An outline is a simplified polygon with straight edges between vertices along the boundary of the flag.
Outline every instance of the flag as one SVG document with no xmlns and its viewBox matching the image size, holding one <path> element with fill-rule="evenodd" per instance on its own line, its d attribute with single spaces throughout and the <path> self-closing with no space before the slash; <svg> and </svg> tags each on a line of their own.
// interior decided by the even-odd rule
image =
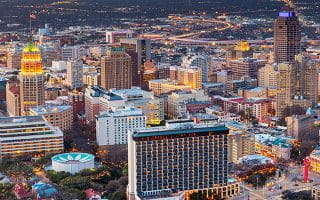
<svg viewBox="0 0 320 200">
<path fill-rule="evenodd" d="M 36 19 L 36 15 L 32 13 L 30 15 L 30 19 L 36 20 L 34 19 Z"/>
</svg>

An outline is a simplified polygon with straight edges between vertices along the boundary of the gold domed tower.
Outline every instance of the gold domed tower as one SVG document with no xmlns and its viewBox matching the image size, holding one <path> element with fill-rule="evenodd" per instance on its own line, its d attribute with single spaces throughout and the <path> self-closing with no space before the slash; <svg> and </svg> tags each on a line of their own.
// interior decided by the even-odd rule
<svg viewBox="0 0 320 200">
<path fill-rule="evenodd" d="M 44 93 L 44 76 L 42 68 L 42 61 L 40 49 L 33 44 L 34 43 L 30 43 L 23 49 L 22 56 L 21 64 L 20 81 L 20 87 L 21 107 L 21 111 L 22 115 L 29 115 L 29 111 L 31 107 L 36 107 L 44 104 L 45 100 Z"/>
</svg>

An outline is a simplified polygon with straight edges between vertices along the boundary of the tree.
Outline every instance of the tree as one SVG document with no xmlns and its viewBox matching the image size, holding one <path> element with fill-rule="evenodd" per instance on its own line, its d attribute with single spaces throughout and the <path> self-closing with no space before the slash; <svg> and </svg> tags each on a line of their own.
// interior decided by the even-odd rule
<svg viewBox="0 0 320 200">
<path fill-rule="evenodd" d="M 122 169 L 122 175 L 124 176 L 128 176 L 128 164 L 126 164 Z"/>
<path fill-rule="evenodd" d="M 91 186 L 89 181 L 89 177 L 73 176 L 71 176 L 66 178 L 62 180 L 61 180 L 59 185 L 62 187 L 67 188 L 72 188 L 76 189 L 83 190 L 90 188 L 90 186 Z"/>
<path fill-rule="evenodd" d="M 104 191 L 108 194 L 111 194 L 117 191 L 118 189 L 119 187 L 120 189 L 120 183 L 119 185 L 118 181 L 114 180 L 110 181 L 109 182 L 106 186 L 105 188 L 106 190 Z"/>
<path fill-rule="evenodd" d="M 16 200 L 16 199 L 15 195 L 11 192 L 13 187 L 13 184 L 9 183 L 7 184 L 0 184 L 0 199 L 12 200 Z"/>
<path fill-rule="evenodd" d="M 288 116 L 297 115 L 301 115 L 306 113 L 306 110 L 300 106 L 298 105 L 294 105 L 292 106 L 287 106 L 283 111 L 284 118 Z"/>
<path fill-rule="evenodd" d="M 258 174 L 254 174 L 250 176 L 249 177 L 246 181 L 250 184 L 251 184 L 255 187 L 261 186 L 265 185 L 265 184 L 267 180 L 267 176 L 264 174 L 256 173 Z"/>
<path fill-rule="evenodd" d="M 60 171 L 62 172 L 57 172 L 52 170 L 48 170 L 47 172 L 47 176 L 53 183 L 60 184 L 61 181 L 66 178 L 71 176 L 72 175 L 68 172 Z"/>
<path fill-rule="evenodd" d="M 125 192 L 114 192 L 111 197 L 110 200 L 126 200 L 126 196 Z"/>
</svg>

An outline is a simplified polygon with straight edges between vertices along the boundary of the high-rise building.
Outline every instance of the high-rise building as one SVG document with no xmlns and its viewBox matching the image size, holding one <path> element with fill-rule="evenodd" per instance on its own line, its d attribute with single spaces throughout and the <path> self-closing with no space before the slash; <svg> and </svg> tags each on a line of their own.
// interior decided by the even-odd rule
<svg viewBox="0 0 320 200">
<path fill-rule="evenodd" d="M 174 66 L 173 65 L 170 69 L 170 79 L 173 80 L 177 81 L 178 84 L 189 86 L 193 89 L 198 89 L 202 87 L 202 69 L 198 67 L 194 66 L 189 68 L 185 68 Z"/>
<path fill-rule="evenodd" d="M 305 58 L 301 55 L 300 55 L 296 58 L 301 66 L 300 72 L 301 74 L 300 82 L 301 86 L 301 93 L 304 97 L 305 98 L 310 100 L 313 107 L 317 106 L 318 102 L 318 88 L 319 78 L 318 73 L 319 75 L 318 61 L 313 60 Z"/>
<path fill-rule="evenodd" d="M 251 58 L 244 58 L 242 59 L 229 61 L 229 67 L 230 69 L 233 73 L 233 78 L 234 80 L 238 80 L 242 78 L 240 77 L 247 76 L 248 76 L 255 79 L 258 77 L 258 72 L 261 67 L 265 66 L 266 62 L 267 61 L 261 60 L 259 60 Z"/>
<path fill-rule="evenodd" d="M 107 51 L 107 55 L 103 57 L 102 56 L 101 65 L 101 86 L 106 89 L 124 89 L 131 88 L 132 84 L 132 76 L 131 57 L 125 52 L 125 48 L 123 47 L 110 47 Z"/>
<path fill-rule="evenodd" d="M 68 103 L 72 106 L 73 114 L 73 120 L 76 121 L 78 120 L 79 116 L 79 115 L 84 114 L 85 110 L 85 101 L 84 94 L 83 92 L 73 91 L 68 93 Z"/>
<path fill-rule="evenodd" d="M 190 194 L 196 191 L 208 194 L 219 194 L 222 198 L 231 196 L 239 192 L 239 184 L 228 184 L 228 136 L 229 130 L 223 125 L 201 124 L 196 124 L 191 120 L 179 120 L 175 121 L 168 121 L 164 127 L 160 127 L 141 129 L 131 132 L 128 136 L 129 183 L 128 188 L 128 200 L 145 199 L 157 199 L 156 196 L 165 193 L 171 193 L 186 192 L 186 200 Z"/>
<path fill-rule="evenodd" d="M 83 62 L 80 60 L 68 60 L 67 63 L 67 72 L 66 83 L 71 89 L 75 89 L 80 88 L 83 86 Z"/>
<path fill-rule="evenodd" d="M 16 47 L 12 49 L 9 49 L 8 53 L 7 51 L 7 67 L 11 69 L 19 69 L 21 68 L 21 64 L 22 50 L 21 48 Z"/>
<path fill-rule="evenodd" d="M 41 56 L 40 49 L 33 44 L 34 43 L 29 43 L 23 50 L 21 64 L 21 71 L 19 75 L 20 81 L 20 88 L 21 110 L 21 115 L 28 115 L 29 111 L 31 107 L 36 107 L 44 104 L 45 98 L 44 84 L 45 80 L 42 68 L 42 60 Z"/>
<path fill-rule="evenodd" d="M 143 116 L 142 110 L 132 107 L 126 107 L 122 109 L 115 109 L 108 111 L 101 112 L 96 119 L 96 134 L 97 144 L 100 146 L 110 145 L 123 144 L 127 144 L 128 135 L 128 131 L 132 131 L 136 129 L 142 128 L 146 128 L 146 118 L 144 114 Z"/>
<path fill-rule="evenodd" d="M 258 76 L 258 86 L 270 89 L 276 89 L 277 87 L 277 83 L 279 76 L 279 72 L 277 69 L 277 65 L 273 65 L 267 64 L 267 65 L 259 69 Z"/>
<path fill-rule="evenodd" d="M 282 116 L 285 114 L 283 112 L 286 107 L 299 106 L 305 109 L 311 106 L 313 107 L 317 105 L 318 89 L 318 71 L 316 62 L 312 60 L 306 58 L 301 55 L 297 55 L 295 61 L 290 63 L 282 64 L 278 65 L 279 76 L 277 84 L 276 105 L 276 116 Z"/>
<path fill-rule="evenodd" d="M 199 68 L 201 68 L 202 72 L 202 82 L 207 82 L 208 80 L 209 61 L 209 57 L 201 55 L 195 55 L 191 56 L 188 56 L 184 57 L 181 65 L 186 68 L 194 67 L 195 66 Z"/>
<path fill-rule="evenodd" d="M 277 89 L 278 91 L 276 95 L 276 115 L 278 116 L 282 116 L 284 111 L 286 107 L 291 105 L 291 100 L 293 99 L 295 92 L 295 86 L 294 84 L 296 79 L 295 74 L 296 71 L 297 73 L 297 65 L 293 64 L 279 64 L 278 66 L 279 74 L 279 78 L 277 82 Z"/>
<path fill-rule="evenodd" d="M 138 86 L 142 87 L 143 81 L 143 77 L 144 71 L 143 66 L 145 62 L 151 60 L 151 43 L 149 39 L 131 38 L 127 39 L 123 38 L 124 39 L 120 39 L 120 45 L 125 48 L 125 52 L 130 55 L 131 59 L 132 73 L 132 85 L 134 86 Z"/>
<path fill-rule="evenodd" d="M 295 115 L 287 117 L 286 116 L 287 128 L 287 135 L 290 136 L 291 136 L 296 139 L 302 140 L 302 139 L 310 137 L 310 134 L 314 134 L 315 133 L 314 122 L 314 116 L 312 115 Z"/>
<path fill-rule="evenodd" d="M 21 108 L 20 91 L 20 87 L 19 82 L 8 82 L 6 86 L 6 95 L 7 111 L 10 117 L 11 116 L 20 116 L 21 114 Z"/>
<path fill-rule="evenodd" d="M 295 60 L 295 56 L 300 53 L 301 31 L 301 29 L 298 18 L 295 13 L 291 8 L 286 7 L 280 12 L 278 17 L 274 23 L 274 44 L 275 60 L 277 63 L 292 62 Z"/>
<path fill-rule="evenodd" d="M 63 140 L 63 132 L 58 128 L 53 126 L 48 122 L 41 116 L 24 116 L 22 117 L 6 117 L 0 118 L 0 126 L 2 130 L 0 134 L 0 148 L 1 146 L 0 158 L 10 156 L 20 156 L 25 154 L 30 155 L 35 154 L 52 153 L 56 153 L 64 151 Z"/>
</svg>

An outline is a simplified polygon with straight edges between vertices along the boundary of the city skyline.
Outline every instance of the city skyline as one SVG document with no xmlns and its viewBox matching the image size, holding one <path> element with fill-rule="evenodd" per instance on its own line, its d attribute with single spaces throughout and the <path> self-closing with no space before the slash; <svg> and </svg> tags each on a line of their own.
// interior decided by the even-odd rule
<svg viewBox="0 0 320 200">
<path fill-rule="evenodd" d="M 178 1 L 132 0 L 103 2 L 86 0 L 42 1 L 34 0 L 26 2 L 16 0 L 2 2 L 0 17 L 0 199 L 42 199 L 69 200 L 74 199 L 103 200 L 228 200 L 277 200 L 320 199 L 320 103 L 320 23 L 317 18 L 320 4 L 316 2 L 282 0 L 234 1 L 227 0 L 215 1 Z"/>
</svg>

